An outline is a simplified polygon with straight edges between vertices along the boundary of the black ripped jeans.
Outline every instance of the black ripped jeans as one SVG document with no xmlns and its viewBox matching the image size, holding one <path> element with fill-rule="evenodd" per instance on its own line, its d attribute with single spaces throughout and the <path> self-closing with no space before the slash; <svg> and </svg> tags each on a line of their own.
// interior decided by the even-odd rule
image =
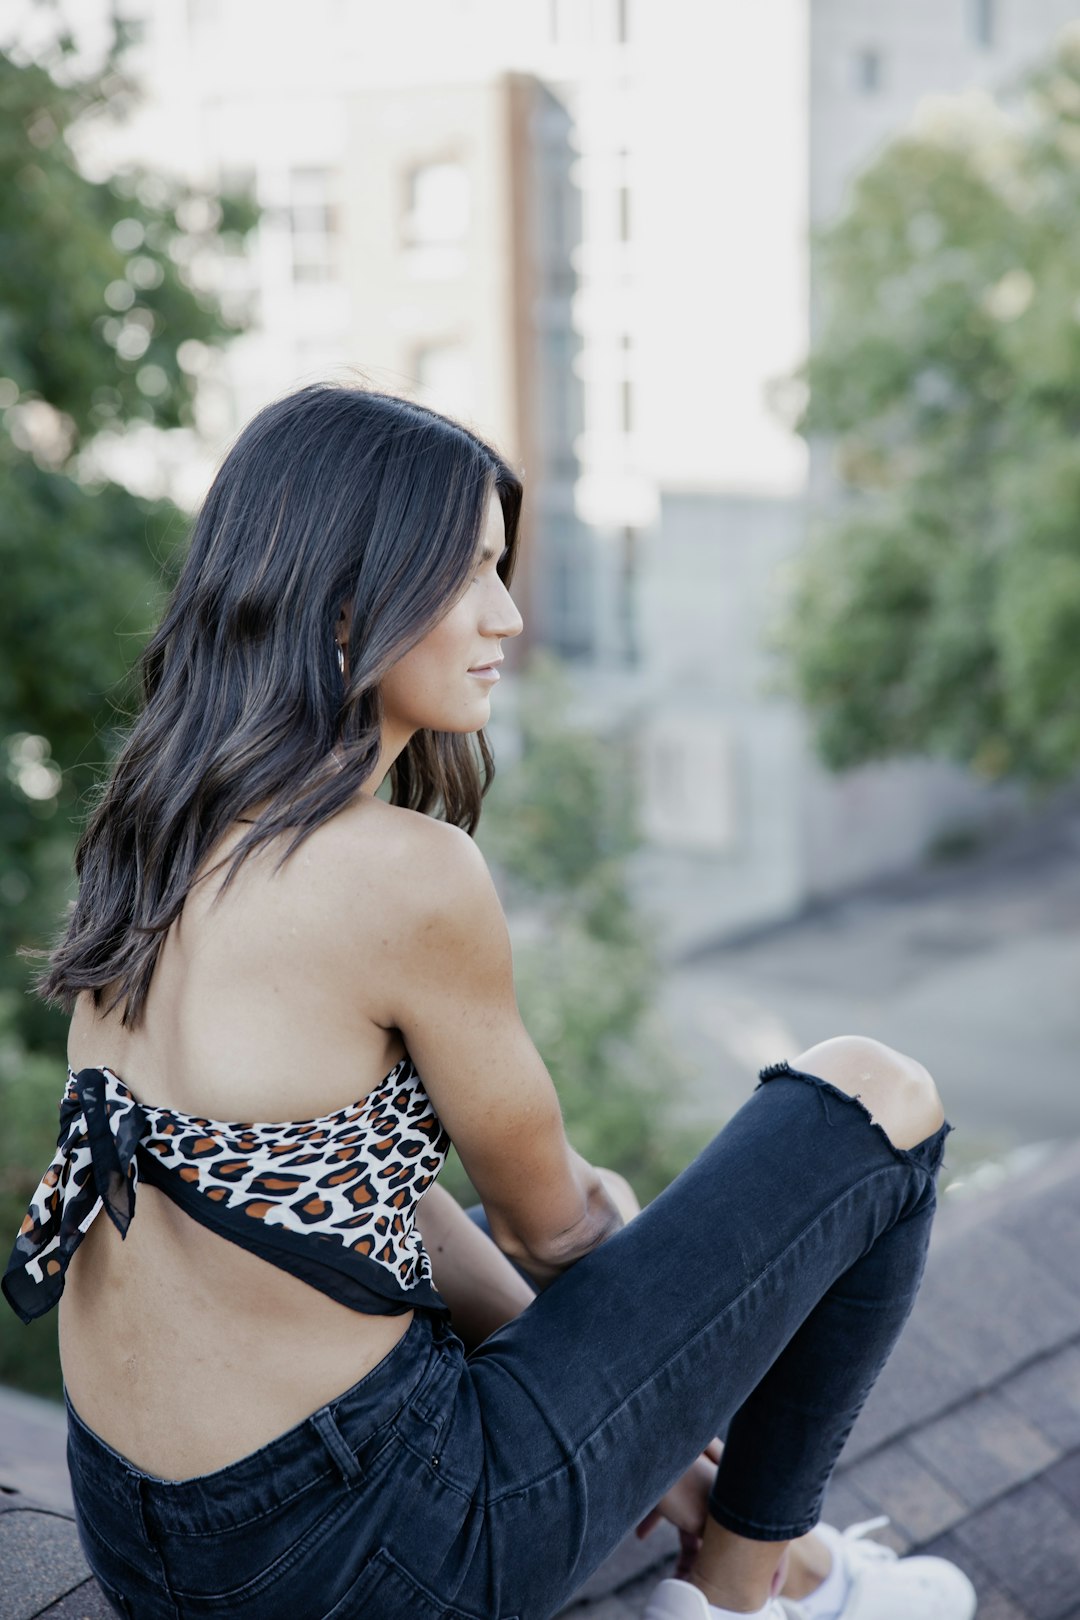
<svg viewBox="0 0 1080 1620">
<path fill-rule="evenodd" d="M 246 1459 L 202 1478 L 172 1484 L 144 1475 L 105 1445 L 71 1411 L 69 1454 L 79 1525 L 89 1562 L 121 1614 L 156 1620 L 548 1620 L 719 1432 L 727 1439 L 709 1508 L 719 1522 L 742 1535 L 765 1540 L 793 1539 L 813 1527 L 837 1456 L 911 1309 L 924 1265 L 946 1125 L 911 1151 L 896 1150 L 859 1103 L 820 1079 L 779 1064 L 762 1071 L 762 1085 L 688 1168 L 626 1228 L 571 1268 L 469 1356 L 444 1322 L 419 1314 L 392 1353 L 360 1382 Z"/>
</svg>

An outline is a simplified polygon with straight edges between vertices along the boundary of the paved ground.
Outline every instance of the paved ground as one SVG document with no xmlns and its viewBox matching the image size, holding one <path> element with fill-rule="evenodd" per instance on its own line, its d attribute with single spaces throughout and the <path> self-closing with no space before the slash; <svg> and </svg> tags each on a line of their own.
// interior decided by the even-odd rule
<svg viewBox="0 0 1080 1620">
<path fill-rule="evenodd" d="M 27 1496 L 49 1507 L 71 1511 L 72 1501 L 65 1457 L 66 1421 L 62 1405 L 0 1387 L 0 1490 L 16 1487 Z"/>
<path fill-rule="evenodd" d="M 936 1074 L 957 1132 L 949 1144 L 952 1163 L 970 1169 L 983 1158 L 1080 1136 L 1080 1087 L 1076 1084 L 1080 1023 L 1080 792 L 1058 801 L 1054 808 L 977 853 L 873 885 L 789 923 L 676 964 L 666 999 L 667 1016 L 696 1070 L 686 1105 L 694 1118 L 726 1117 L 744 1097 L 758 1067 L 843 1031 L 869 1034 L 914 1054 Z"/>
</svg>

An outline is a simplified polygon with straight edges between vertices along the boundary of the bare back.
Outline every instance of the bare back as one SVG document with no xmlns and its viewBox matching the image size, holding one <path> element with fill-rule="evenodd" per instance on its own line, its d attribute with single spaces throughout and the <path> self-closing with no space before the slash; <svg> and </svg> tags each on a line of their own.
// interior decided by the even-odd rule
<svg viewBox="0 0 1080 1620">
<path fill-rule="evenodd" d="M 310 836 L 275 875 L 273 866 L 282 849 L 272 846 L 247 859 L 217 907 L 209 907 L 223 873 L 198 881 L 161 949 L 140 1027 L 124 1030 L 118 1012 L 99 1018 L 88 994 L 80 996 L 69 1032 L 68 1059 L 74 1069 L 108 1065 L 142 1102 L 223 1121 L 258 1122 L 309 1119 L 355 1102 L 380 1082 L 405 1052 L 398 1030 L 381 1026 L 363 993 L 381 945 L 380 923 L 394 903 L 379 854 L 405 812 L 364 797 Z M 145 1182 L 125 1241 L 106 1219 L 95 1220 L 70 1267 L 59 1316 L 64 1381 L 76 1410 L 100 1436 L 137 1466 L 163 1478 L 184 1478 L 216 1469 L 257 1448 L 354 1383 L 385 1356 L 409 1326 L 411 1313 L 387 1317 L 358 1314 L 197 1223 Z M 237 825 L 203 864 L 207 871 L 247 830 Z M 368 927 L 343 926 L 345 906 L 360 907 Z"/>
</svg>

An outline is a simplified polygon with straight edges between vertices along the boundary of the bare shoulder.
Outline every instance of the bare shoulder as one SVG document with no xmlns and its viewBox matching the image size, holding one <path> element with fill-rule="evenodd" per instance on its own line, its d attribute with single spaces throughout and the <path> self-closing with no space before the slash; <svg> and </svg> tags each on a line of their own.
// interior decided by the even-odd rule
<svg viewBox="0 0 1080 1620">
<path fill-rule="evenodd" d="M 373 914 L 380 916 L 383 935 L 401 937 L 494 911 L 502 914 L 486 861 L 472 838 L 461 829 L 426 815 L 379 800 L 367 799 L 334 820 L 322 863 L 331 876 L 345 907 L 359 923 Z"/>
<path fill-rule="evenodd" d="M 427 992 L 440 1000 L 440 1019 L 449 1015 L 446 1003 L 475 1006 L 491 996 L 512 999 L 512 960 L 506 920 L 484 857 L 471 838 L 456 827 L 404 808 L 369 800 L 337 819 L 332 862 L 339 944 L 344 945 L 343 968 L 376 1024 L 403 1029 Z"/>
<path fill-rule="evenodd" d="M 328 824 L 333 831 L 338 861 L 344 856 L 350 872 L 368 871 L 375 878 L 384 876 L 392 881 L 402 876 L 423 876 L 433 880 L 444 879 L 451 884 L 487 879 L 487 865 L 473 839 L 466 832 L 434 817 L 377 799 L 364 799 Z"/>
</svg>

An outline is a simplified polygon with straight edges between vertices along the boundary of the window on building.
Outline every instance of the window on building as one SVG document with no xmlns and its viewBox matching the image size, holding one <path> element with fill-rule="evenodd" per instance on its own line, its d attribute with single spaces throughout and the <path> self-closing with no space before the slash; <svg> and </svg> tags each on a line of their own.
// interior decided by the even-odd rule
<svg viewBox="0 0 1080 1620">
<path fill-rule="evenodd" d="M 404 234 L 408 245 L 418 247 L 441 247 L 463 243 L 469 226 L 470 196 L 469 175 L 463 164 L 454 160 L 441 160 L 416 166 L 407 174 Z"/>
<path fill-rule="evenodd" d="M 878 93 L 882 89 L 883 75 L 883 64 L 881 52 L 875 48 L 863 48 L 856 53 L 853 65 L 853 74 L 855 87 L 859 92 L 869 95 Z"/>
<path fill-rule="evenodd" d="M 293 278 L 296 283 L 325 281 L 334 278 L 336 269 L 337 214 L 335 203 L 336 177 L 333 170 L 313 167 L 293 169 L 290 173 L 288 219 L 292 245 Z"/>
<path fill-rule="evenodd" d="M 632 379 L 624 378 L 620 385 L 620 423 L 623 434 L 631 434 L 634 430 L 634 391 Z"/>
<path fill-rule="evenodd" d="M 705 852 L 720 852 L 732 848 L 737 834 L 734 738 L 723 718 L 707 714 L 670 713 L 657 715 L 644 727 L 642 754 L 642 820 L 648 839 L 663 846 Z"/>
<path fill-rule="evenodd" d="M 595 649 L 596 580 L 594 559 L 589 541 L 573 518 L 553 516 L 544 525 L 543 542 L 536 547 L 544 559 L 541 587 L 547 631 L 545 638 L 559 655 L 572 659 L 592 657 Z"/>
<path fill-rule="evenodd" d="M 454 417 L 469 418 L 475 414 L 475 370 L 472 354 L 465 344 L 458 342 L 440 342 L 423 346 L 416 351 L 414 367 L 416 380 L 424 394 L 426 402 Z"/>
<path fill-rule="evenodd" d="M 637 598 L 638 553 L 638 538 L 636 529 L 628 526 L 622 530 L 620 554 L 619 599 L 619 624 L 622 656 L 627 665 L 632 666 L 638 663 L 640 655 L 636 608 Z"/>
<path fill-rule="evenodd" d="M 968 0 L 969 28 L 973 42 L 983 48 L 991 48 L 996 44 L 997 22 L 997 11 L 996 0 Z"/>
<path fill-rule="evenodd" d="M 619 189 L 618 211 L 619 237 L 622 242 L 631 241 L 632 209 L 630 188 L 622 184 Z"/>
<path fill-rule="evenodd" d="M 580 349 L 580 336 L 566 325 L 543 328 L 540 334 L 542 364 L 538 367 L 536 397 L 538 408 L 536 425 L 543 457 L 550 477 L 561 480 L 576 479 L 579 469 L 574 442 L 583 429 L 582 381 L 575 368 L 575 361 Z"/>
</svg>

